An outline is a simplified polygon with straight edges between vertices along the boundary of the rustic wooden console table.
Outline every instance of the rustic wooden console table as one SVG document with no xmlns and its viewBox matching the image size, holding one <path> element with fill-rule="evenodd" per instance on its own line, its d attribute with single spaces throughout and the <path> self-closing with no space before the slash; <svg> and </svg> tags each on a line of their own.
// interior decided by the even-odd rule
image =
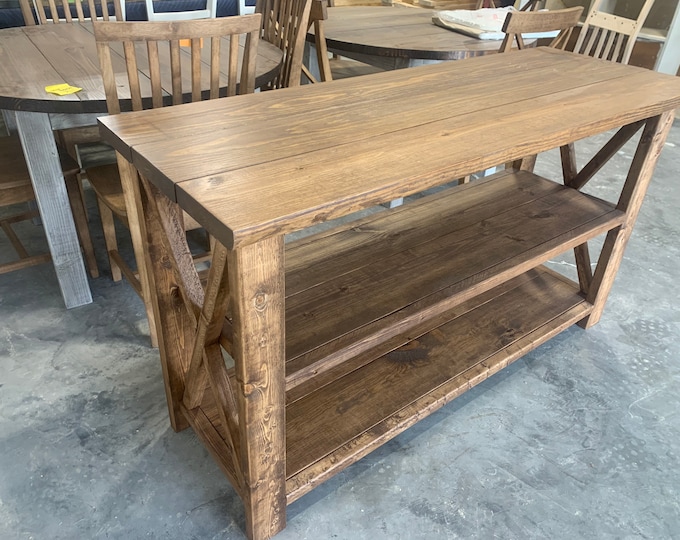
<svg viewBox="0 0 680 540">
<path fill-rule="evenodd" d="M 269 538 L 285 527 L 286 505 L 487 377 L 571 325 L 589 326 L 598 322 L 680 97 L 680 79 L 543 48 L 271 92 L 100 119 L 105 137 L 144 177 L 139 195 L 148 239 L 148 264 L 152 272 L 161 356 L 173 428 L 192 426 L 245 502 L 249 538 Z M 295 241 L 285 243 L 283 235 L 440 184 L 510 160 L 529 170 L 532 154 L 559 147 L 563 158 L 560 182 L 540 177 L 527 170 L 506 171 Z M 642 133 L 618 202 L 606 202 L 580 190 L 635 133 Z M 188 253 L 179 206 L 204 225 L 217 240 L 207 286 L 202 286 Z M 576 166 L 573 141 L 612 129 L 619 129 L 598 154 L 579 170 Z M 580 282 L 570 281 L 541 265 L 553 256 L 574 249 Z M 592 273 L 587 241 L 604 234 L 604 246 Z M 223 360 L 223 349 L 233 357 L 233 367 Z"/>
</svg>

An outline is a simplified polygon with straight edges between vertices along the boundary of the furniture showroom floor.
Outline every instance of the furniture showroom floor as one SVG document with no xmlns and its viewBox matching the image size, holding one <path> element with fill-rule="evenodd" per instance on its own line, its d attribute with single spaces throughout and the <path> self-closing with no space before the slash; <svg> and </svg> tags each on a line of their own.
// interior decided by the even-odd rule
<svg viewBox="0 0 680 540">
<path fill-rule="evenodd" d="M 680 538 L 680 265 L 680 121 L 675 121 L 601 322 L 589 330 L 569 329 L 294 503 L 288 510 L 288 526 L 276 539 L 428 539 L 479 538 L 527 539 Z M 143 304 L 128 285 L 110 282 L 100 227 L 92 226 L 102 277 L 91 281 L 94 303 L 65 311 L 53 268 L 48 264 L 0 277 L 0 539 L 58 539 L 91 538 L 244 539 L 244 518 L 240 500 L 190 429 L 176 434 L 169 428 L 158 351 L 150 348 Z M 621 159 L 593 179 L 591 192 L 604 198 L 620 180 Z M 554 269 L 574 276 L 573 261 L 566 259 L 549 264 Z M 537 172 L 552 170 L 545 164 L 559 157 L 555 152 L 539 157 Z M 40 227 L 28 224 L 21 231 L 44 244 Z M 89 209 L 96 215 L 93 193 L 87 192 Z M 0 258 L 9 250 L 5 237 L 1 237 Z M 576 145 L 587 154 L 588 141 Z M 631 143 L 620 151 L 630 155 Z"/>
</svg>

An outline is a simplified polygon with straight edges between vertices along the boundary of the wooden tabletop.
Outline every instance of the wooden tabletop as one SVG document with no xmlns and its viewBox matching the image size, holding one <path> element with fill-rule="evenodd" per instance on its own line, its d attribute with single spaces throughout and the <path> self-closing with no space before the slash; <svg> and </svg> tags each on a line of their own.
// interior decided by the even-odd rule
<svg viewBox="0 0 680 540">
<path fill-rule="evenodd" d="M 40 25 L 0 30 L 0 109 L 73 114 L 107 112 L 94 36 L 91 23 L 76 23 Z M 266 83 L 278 72 L 282 54 L 277 47 L 261 40 L 258 51 L 257 68 L 257 86 Z M 82 88 L 80 92 L 66 96 L 57 96 L 45 92 L 45 86 L 59 83 L 65 83 Z M 118 62 L 123 70 L 125 65 L 122 56 Z"/>
<path fill-rule="evenodd" d="M 384 7 L 340 7 L 328 9 L 328 18 L 324 23 L 328 48 L 332 50 L 348 52 L 372 56 L 397 57 L 427 60 L 457 60 L 497 52 L 501 41 L 491 40 L 481 40 L 439 27 L 432 23 L 432 10 L 409 8 L 400 6 Z"/>
<path fill-rule="evenodd" d="M 105 138 L 125 154 L 163 192 L 178 203 L 229 248 L 286 233 L 441 184 L 464 175 L 671 110 L 680 106 L 680 79 L 631 66 L 623 66 L 545 47 L 401 70 L 307 86 L 100 119 Z M 187 138 L 185 133 L 195 133 L 199 125 L 202 134 Z"/>
</svg>

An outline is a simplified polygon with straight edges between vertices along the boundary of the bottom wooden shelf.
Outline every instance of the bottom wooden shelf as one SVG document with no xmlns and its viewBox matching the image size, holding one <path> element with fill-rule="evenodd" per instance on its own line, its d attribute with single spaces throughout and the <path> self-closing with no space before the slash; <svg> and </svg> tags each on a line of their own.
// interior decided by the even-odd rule
<svg viewBox="0 0 680 540">
<path fill-rule="evenodd" d="M 560 332 L 588 315 L 592 306 L 585 301 L 576 284 L 544 267 L 538 267 L 457 306 L 376 348 L 364 352 L 342 366 L 293 389 L 287 395 L 286 420 L 286 444 L 287 496 L 290 503 L 445 404 Z M 205 399 L 200 408 L 191 412 L 193 427 L 225 471 L 231 467 L 226 444 L 222 447 L 219 421 L 210 392 L 206 392 Z"/>
</svg>

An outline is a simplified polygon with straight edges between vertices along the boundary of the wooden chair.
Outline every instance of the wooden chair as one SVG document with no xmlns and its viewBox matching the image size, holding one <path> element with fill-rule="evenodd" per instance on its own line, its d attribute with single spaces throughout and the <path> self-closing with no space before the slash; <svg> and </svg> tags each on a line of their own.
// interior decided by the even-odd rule
<svg viewBox="0 0 680 540">
<path fill-rule="evenodd" d="M 308 25 L 308 29 L 314 26 L 314 46 L 319 69 L 320 81 L 315 77 L 304 63 L 301 64 L 302 75 L 311 83 L 325 82 L 333 79 L 330 64 L 324 29 L 324 21 L 328 19 L 328 0 L 312 0 Z"/>
<path fill-rule="evenodd" d="M 554 48 L 565 49 L 574 27 L 578 24 L 583 8 L 579 6 L 562 10 L 542 11 L 511 11 L 507 15 L 502 29 L 505 33 L 505 37 L 498 52 L 508 52 L 516 41 L 517 49 L 525 49 L 522 33 L 535 33 L 559 31 L 558 35 L 552 40 L 549 46 Z"/>
<path fill-rule="evenodd" d="M 200 9 L 185 11 L 155 11 L 154 0 L 145 0 L 147 12 L 147 17 L 148 21 L 165 21 L 188 20 L 211 18 L 216 18 L 217 0 L 206 0 L 206 4 L 205 9 Z"/>
<path fill-rule="evenodd" d="M 116 20 L 121 21 L 125 19 L 124 3 L 119 0 L 75 0 L 48 0 L 47 7 L 42 0 L 20 0 L 20 5 L 26 26 L 36 24 L 36 14 L 38 24 L 54 23 L 79 21 L 83 22 L 89 20 Z"/>
<path fill-rule="evenodd" d="M 309 27 L 309 21 L 312 4 L 312 0 L 258 0 L 256 11 L 262 14 L 262 38 L 280 48 L 283 52 L 283 58 L 280 71 L 276 78 L 270 83 L 266 89 L 273 89 L 297 86 L 301 83 L 302 64 L 306 34 Z"/>
<path fill-rule="evenodd" d="M 324 23 L 328 18 L 328 7 L 336 5 L 327 0 L 312 0 L 308 29 L 314 26 L 314 46 L 317 63 L 319 70 L 319 81 L 311 72 L 309 68 L 303 63 L 301 68 L 303 77 L 310 83 L 324 82 L 336 79 L 340 79 L 385 71 L 377 67 L 353 60 L 346 60 L 335 54 L 329 56 L 325 35 Z"/>
<path fill-rule="evenodd" d="M 636 19 L 631 19 L 600 10 L 604 0 L 594 0 L 590 10 L 581 29 L 576 43 L 574 47 L 574 52 L 620 63 L 627 64 L 639 33 L 646 18 L 655 0 L 645 0 Z"/>
<path fill-rule="evenodd" d="M 0 137 L 0 207 L 35 201 L 35 196 L 19 138 L 18 136 Z M 92 260 L 88 260 L 88 253 L 93 257 L 94 252 L 76 176 L 80 170 L 78 163 L 65 153 L 60 153 L 62 169 L 80 241 L 86 255 L 86 261 L 93 278 L 98 276 L 96 263 Z M 0 226 L 9 239 L 19 258 L 15 261 L 0 264 L 0 274 L 6 273 L 46 262 L 52 259 L 49 253 L 31 256 L 13 229 L 12 224 L 37 217 L 37 210 L 28 210 L 14 214 L 0 217 Z"/>
<path fill-rule="evenodd" d="M 508 53 L 515 42 L 520 50 L 525 48 L 522 34 L 559 31 L 558 35 L 552 40 L 549 46 L 563 50 L 566 46 L 573 29 L 579 22 L 583 7 L 579 6 L 562 10 L 540 11 L 511 11 L 507 15 L 502 29 L 505 33 L 505 37 L 499 49 L 499 53 Z M 514 162 L 505 163 L 505 169 L 520 168 L 532 170 L 537 156 L 533 155 Z M 465 183 L 470 179 L 466 178 L 460 183 Z"/>
<path fill-rule="evenodd" d="M 255 67 L 262 15 L 252 14 L 247 16 L 184 21 L 99 23 L 94 28 L 109 114 L 119 114 L 123 108 L 139 110 L 253 92 L 255 81 Z M 144 301 L 150 326 L 152 344 L 156 346 L 156 333 L 145 264 L 139 208 L 139 188 L 136 171 L 119 155 L 117 164 L 88 168 L 86 172 L 97 196 L 113 280 L 120 281 L 122 273 Z M 130 229 L 135 257 L 137 272 L 127 265 L 119 253 L 115 234 L 114 215 Z M 127 69 L 114 69 L 111 50 L 123 44 Z M 239 37 L 246 36 L 240 71 L 238 65 Z M 148 61 L 150 81 L 136 70 L 138 65 L 147 65 Z M 199 227 L 192 219 L 184 222 L 187 229 Z M 179 39 L 190 40 L 190 47 L 180 47 Z M 230 37 L 228 48 L 220 39 L 224 37 Z M 202 45 L 212 54 L 201 54 Z"/>
</svg>

